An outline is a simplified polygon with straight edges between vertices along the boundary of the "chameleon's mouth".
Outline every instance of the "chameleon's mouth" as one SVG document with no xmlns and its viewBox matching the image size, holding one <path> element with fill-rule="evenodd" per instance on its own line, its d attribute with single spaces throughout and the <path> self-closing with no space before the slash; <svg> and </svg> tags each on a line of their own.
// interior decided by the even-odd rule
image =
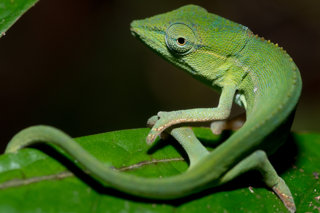
<svg viewBox="0 0 320 213">
<path fill-rule="evenodd" d="M 132 35 L 135 37 L 137 36 L 137 33 L 133 30 L 135 29 L 131 27 L 130 30 Z"/>
<path fill-rule="evenodd" d="M 130 30 L 132 35 L 140 40 L 144 43 L 146 42 L 145 39 L 142 38 L 146 36 L 142 36 L 146 34 L 144 27 L 139 24 L 139 21 L 133 21 L 130 25 Z"/>
<path fill-rule="evenodd" d="M 136 23 L 136 21 L 133 21 L 130 25 L 130 30 L 131 34 L 135 37 L 138 37 L 139 35 L 138 30 L 139 32 L 138 27 Z"/>
<path fill-rule="evenodd" d="M 139 23 L 139 21 L 133 21 L 132 23 L 131 21 L 130 28 L 131 34 L 135 37 L 141 37 L 139 36 L 143 33 L 138 31 L 142 31 L 139 29 L 143 28 Z"/>
<path fill-rule="evenodd" d="M 132 35 L 143 43 L 145 44 L 149 43 L 145 40 L 147 40 L 147 38 L 144 38 L 143 34 L 139 29 L 131 27 L 130 30 L 130 31 Z"/>
<path fill-rule="evenodd" d="M 164 57 L 168 57 L 169 51 L 168 53 L 167 47 L 165 44 L 165 31 L 145 22 L 147 21 L 143 20 L 136 20 L 132 22 L 131 21 L 130 28 L 131 34 L 139 40 L 141 41 L 156 52 L 160 53 L 160 55 Z"/>
<path fill-rule="evenodd" d="M 143 38 L 143 35 L 144 33 L 140 31 L 143 31 L 138 29 L 140 28 L 134 27 L 133 28 L 131 23 L 130 31 L 132 35 L 143 43 L 145 44 L 147 43 L 146 38 Z"/>
</svg>

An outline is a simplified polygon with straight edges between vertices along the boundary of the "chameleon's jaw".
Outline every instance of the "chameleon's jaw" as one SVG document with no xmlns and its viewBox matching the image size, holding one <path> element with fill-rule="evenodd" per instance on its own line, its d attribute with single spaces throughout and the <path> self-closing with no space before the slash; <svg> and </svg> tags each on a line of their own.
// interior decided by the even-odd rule
<svg viewBox="0 0 320 213">
<path fill-rule="evenodd" d="M 130 30 L 131 34 L 136 38 L 142 42 L 142 43 L 147 44 L 141 35 L 142 35 L 141 31 L 137 28 L 131 27 Z"/>
</svg>

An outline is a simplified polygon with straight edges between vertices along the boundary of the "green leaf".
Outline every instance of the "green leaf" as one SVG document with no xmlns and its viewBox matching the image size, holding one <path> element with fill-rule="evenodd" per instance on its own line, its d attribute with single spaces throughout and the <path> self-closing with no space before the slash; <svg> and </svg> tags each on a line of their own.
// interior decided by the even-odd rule
<svg viewBox="0 0 320 213">
<path fill-rule="evenodd" d="M 7 154 L 0 156 L 0 212 L 93 212 L 243 212 L 286 212 L 285 208 L 275 194 L 264 186 L 259 175 L 253 171 L 229 183 L 186 198 L 172 201 L 151 201 L 126 195 L 101 185 L 77 168 L 69 158 L 65 156 L 61 150 L 54 147 L 43 144 L 37 147 L 24 149 L 15 154 Z M 173 139 L 158 142 L 156 146 L 151 148 L 146 145 L 145 138 L 150 129 L 136 129 L 112 132 L 78 138 L 75 140 L 101 161 L 111 165 L 124 172 L 145 177 L 157 177 L 162 178 L 181 173 L 187 169 L 187 164 L 183 159 L 184 153 Z M 317 212 L 320 207 L 320 184 L 319 180 L 320 166 L 320 135 L 314 134 L 293 134 L 291 138 L 277 153 L 271 160 L 276 169 L 288 184 L 294 196 L 298 212 Z M 218 143 L 222 138 L 213 136 L 207 128 L 195 128 L 196 135 L 206 144 Z"/>
<path fill-rule="evenodd" d="M 31 7 L 39 0 L 1 0 L 0 3 L 0 37 L 4 35 L 4 34 L 21 16 Z"/>
</svg>

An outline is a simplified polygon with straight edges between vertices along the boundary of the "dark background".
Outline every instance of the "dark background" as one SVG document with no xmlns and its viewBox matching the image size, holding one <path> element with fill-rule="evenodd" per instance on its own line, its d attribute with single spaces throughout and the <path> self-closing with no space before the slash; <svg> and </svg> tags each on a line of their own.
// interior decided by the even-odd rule
<svg viewBox="0 0 320 213">
<path fill-rule="evenodd" d="M 304 86 L 293 129 L 301 131 L 319 131 L 320 105 L 319 95 L 320 87 L 320 1 L 311 0 L 263 1 L 248 0 L 244 1 L 218 0 L 196 1 L 160 0 L 155 1 L 139 0 L 134 1 L 72 0 L 41 0 L 14 25 L 0 41 L 0 113 L 1 134 L 0 139 L 0 151 L 16 132 L 28 126 L 38 124 L 49 124 L 62 129 L 74 137 L 121 129 L 145 127 L 146 119 L 160 110 L 172 110 L 190 108 L 216 106 L 218 96 L 214 92 L 154 54 L 130 34 L 129 25 L 132 20 L 147 17 L 172 10 L 189 3 L 201 5 L 209 11 L 220 15 L 247 26 L 254 32 L 284 47 L 300 68 Z"/>
</svg>

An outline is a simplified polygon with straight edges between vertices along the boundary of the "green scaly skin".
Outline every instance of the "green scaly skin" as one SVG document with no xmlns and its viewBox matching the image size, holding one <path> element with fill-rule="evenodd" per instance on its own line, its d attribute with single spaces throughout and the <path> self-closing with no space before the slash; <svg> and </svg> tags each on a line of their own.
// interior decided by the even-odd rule
<svg viewBox="0 0 320 213">
<path fill-rule="evenodd" d="M 218 107 L 175 111 L 169 112 L 161 112 L 149 119 L 148 123 L 152 128 L 147 138 L 147 142 L 151 143 L 164 131 L 172 135 L 185 148 L 190 160 L 190 169 L 181 175 L 161 179 L 143 178 L 131 176 L 117 172 L 99 162 L 84 150 L 68 136 L 62 132 L 51 127 L 41 126 L 31 127 L 20 132 L 9 143 L 6 152 L 15 152 L 19 149 L 34 143 L 43 142 L 51 142 L 63 148 L 94 176 L 98 179 L 112 187 L 127 193 L 151 199 L 174 199 L 198 192 L 209 187 L 220 185 L 249 170 L 255 169 L 260 171 L 267 186 L 274 190 L 290 212 L 295 212 L 295 205 L 290 191 L 286 184 L 277 174 L 268 160 L 267 155 L 275 151 L 285 139 L 290 129 L 295 108 L 301 92 L 301 79 L 298 69 L 288 54 L 278 46 L 255 35 L 246 27 L 210 13 L 198 6 L 188 5 L 173 11 L 146 19 L 131 22 L 131 31 L 139 39 L 162 57 L 186 71 L 194 77 L 217 90 L 221 95 Z M 195 137 L 189 128 L 183 127 L 183 123 L 220 120 L 225 120 L 229 117 L 233 100 L 245 108 L 247 120 L 243 126 L 222 144 L 213 151 L 209 153 Z"/>
</svg>

